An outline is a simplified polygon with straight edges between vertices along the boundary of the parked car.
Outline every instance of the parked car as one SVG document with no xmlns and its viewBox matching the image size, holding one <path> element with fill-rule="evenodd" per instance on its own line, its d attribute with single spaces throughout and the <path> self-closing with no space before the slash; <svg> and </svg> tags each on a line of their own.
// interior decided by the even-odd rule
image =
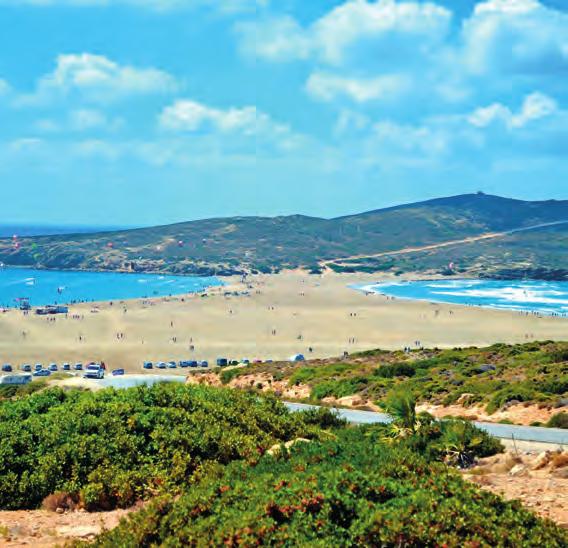
<svg viewBox="0 0 568 548">
<path fill-rule="evenodd" d="M 5 372 L 12 372 L 13 370 L 12 366 L 9 364 L 4 364 L 2 367 L 2 371 Z"/>
<path fill-rule="evenodd" d="M 35 365 L 34 368 L 35 371 L 41 371 L 43 368 L 42 364 L 39 364 L 39 363 Z"/>
<path fill-rule="evenodd" d="M 166 363 L 164 362 L 159 362 L 156 364 L 156 368 L 161 369 L 166 369 L 167 367 Z"/>
<path fill-rule="evenodd" d="M 179 361 L 179 367 L 184 368 L 190 367 L 189 366 L 189 362 L 184 360 L 180 360 L 182 361 Z"/>
<path fill-rule="evenodd" d="M 32 370 L 32 369 L 31 365 L 27 364 L 23 364 L 21 368 L 23 372 L 31 372 Z"/>
<path fill-rule="evenodd" d="M 289 361 L 294 362 L 301 362 L 305 361 L 305 359 L 304 355 L 300 354 L 296 354 L 292 356 L 291 356 Z"/>
<path fill-rule="evenodd" d="M 44 377 L 49 376 L 51 375 L 51 371 L 43 369 L 36 371 L 33 374 L 34 377 Z"/>
<path fill-rule="evenodd" d="M 169 361 L 167 365 L 168 368 L 177 368 L 177 363 L 174 361 Z"/>
<path fill-rule="evenodd" d="M 112 375 L 115 376 L 122 376 L 125 374 L 125 370 L 123 369 L 116 369 L 112 370 Z"/>
<path fill-rule="evenodd" d="M 239 365 L 239 362 L 236 360 L 232 360 L 228 363 L 230 364 L 228 365 L 235 366 Z"/>
<path fill-rule="evenodd" d="M 99 364 L 89 364 L 87 367 L 83 376 L 84 378 L 93 379 L 104 379 L 104 371 Z"/>
<path fill-rule="evenodd" d="M 194 360 L 192 360 L 188 362 L 190 367 L 196 367 L 198 366 L 198 362 Z"/>
<path fill-rule="evenodd" d="M 71 369 L 70 365 L 69 363 L 65 363 L 62 365 L 62 369 L 65 371 L 70 371 Z"/>
<path fill-rule="evenodd" d="M 56 372 L 58 371 L 58 367 L 57 364 L 53 363 L 51 364 L 50 364 L 48 369 L 52 372 Z"/>
<path fill-rule="evenodd" d="M 216 362 L 217 366 L 222 367 L 224 367 L 228 365 L 228 360 L 225 358 L 217 358 Z"/>
<path fill-rule="evenodd" d="M 153 369 L 153 363 L 151 362 L 144 362 L 143 367 L 143 369 Z"/>
<path fill-rule="evenodd" d="M 204 360 L 199 363 L 199 365 L 202 367 L 208 367 L 208 361 Z"/>
<path fill-rule="evenodd" d="M 248 365 L 250 364 L 250 360 L 245 358 L 246 359 L 242 359 L 240 363 L 244 365 Z"/>
<path fill-rule="evenodd" d="M 83 365 L 81 363 L 77 363 L 74 365 L 74 369 L 77 371 L 83 370 Z"/>
</svg>

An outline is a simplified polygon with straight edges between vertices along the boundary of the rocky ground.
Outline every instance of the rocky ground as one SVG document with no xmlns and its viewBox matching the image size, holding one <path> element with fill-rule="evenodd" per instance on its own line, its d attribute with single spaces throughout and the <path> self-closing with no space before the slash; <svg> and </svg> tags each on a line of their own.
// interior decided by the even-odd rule
<svg viewBox="0 0 568 548">
<path fill-rule="evenodd" d="M 548 518 L 562 526 L 568 528 L 568 452 L 554 451 L 549 450 L 538 453 L 509 449 L 506 453 L 480 460 L 477 466 L 463 473 L 465 478 L 476 483 L 484 489 L 500 495 L 509 500 L 515 499 L 520 500 L 523 505 L 543 517 Z"/>
</svg>

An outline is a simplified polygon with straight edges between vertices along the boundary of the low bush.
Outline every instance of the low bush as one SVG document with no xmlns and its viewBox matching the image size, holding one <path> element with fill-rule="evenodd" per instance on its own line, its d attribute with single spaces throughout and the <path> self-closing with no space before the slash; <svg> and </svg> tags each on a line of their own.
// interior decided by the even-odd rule
<svg viewBox="0 0 568 548">
<path fill-rule="evenodd" d="M 553 428 L 557 428 L 568 429 L 568 413 L 564 412 L 560 412 L 553 415 L 546 424 L 547 427 Z"/>
<path fill-rule="evenodd" d="M 334 424 L 328 415 L 310 413 L 305 423 L 302 414 L 290 414 L 282 403 L 271 397 L 261 397 L 256 394 L 201 386 L 186 386 L 173 383 L 117 391 L 110 389 L 97 392 L 65 392 L 59 389 L 49 389 L 35 395 L 0 403 L 0 509 L 35 508 L 50 494 L 65 492 L 80 499 L 87 509 L 105 509 L 128 506 L 137 500 L 164 490 L 172 492 L 189 480 L 194 472 L 209 461 L 224 464 L 236 459 L 254 460 L 275 443 L 300 437 L 315 438 L 320 430 L 318 422 Z"/>
<path fill-rule="evenodd" d="M 255 467 L 243 462 L 231 463 L 225 470 L 215 469 L 203 477 L 179 498 L 165 497 L 157 500 L 110 532 L 105 533 L 95 540 L 94 547 L 137 546 L 367 546 L 525 547 L 544 546 L 551 548 L 566 546 L 568 539 L 566 531 L 522 508 L 518 502 L 508 502 L 462 480 L 459 474 L 439 463 L 428 463 L 423 457 L 403 447 L 387 446 L 380 441 L 381 429 L 359 428 L 340 432 L 338 440 L 321 443 L 301 444 L 275 458 L 265 455 Z"/>
</svg>

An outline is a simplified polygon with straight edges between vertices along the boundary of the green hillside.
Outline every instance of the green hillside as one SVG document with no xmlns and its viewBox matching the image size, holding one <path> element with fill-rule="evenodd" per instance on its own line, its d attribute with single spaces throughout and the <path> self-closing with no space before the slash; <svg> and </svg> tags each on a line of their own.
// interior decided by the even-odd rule
<svg viewBox="0 0 568 548">
<path fill-rule="evenodd" d="M 170 272 L 184 274 L 212 274 L 225 275 L 245 271 L 269 272 L 283 268 L 312 267 L 323 261 L 362 255 L 369 255 L 412 247 L 422 246 L 561 220 L 568 220 L 568 201 L 527 202 L 482 194 L 472 194 L 432 200 L 333 219 L 324 219 L 297 215 L 281 217 L 241 217 L 210 219 L 157 227 L 95 234 L 81 234 L 0 240 L 0 261 L 8 265 L 47 268 Z M 557 251 L 553 250 L 552 263 L 557 262 Z"/>
</svg>

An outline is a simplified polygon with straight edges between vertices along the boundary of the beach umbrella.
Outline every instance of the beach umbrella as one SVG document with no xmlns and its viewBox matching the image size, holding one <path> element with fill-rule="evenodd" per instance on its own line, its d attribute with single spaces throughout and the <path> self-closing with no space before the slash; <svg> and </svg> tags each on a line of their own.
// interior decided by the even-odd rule
<svg viewBox="0 0 568 548">
<path fill-rule="evenodd" d="M 110 249 L 111 249 L 115 246 L 114 245 L 112 242 L 108 242 L 110 243 L 107 243 L 107 247 Z"/>
</svg>

